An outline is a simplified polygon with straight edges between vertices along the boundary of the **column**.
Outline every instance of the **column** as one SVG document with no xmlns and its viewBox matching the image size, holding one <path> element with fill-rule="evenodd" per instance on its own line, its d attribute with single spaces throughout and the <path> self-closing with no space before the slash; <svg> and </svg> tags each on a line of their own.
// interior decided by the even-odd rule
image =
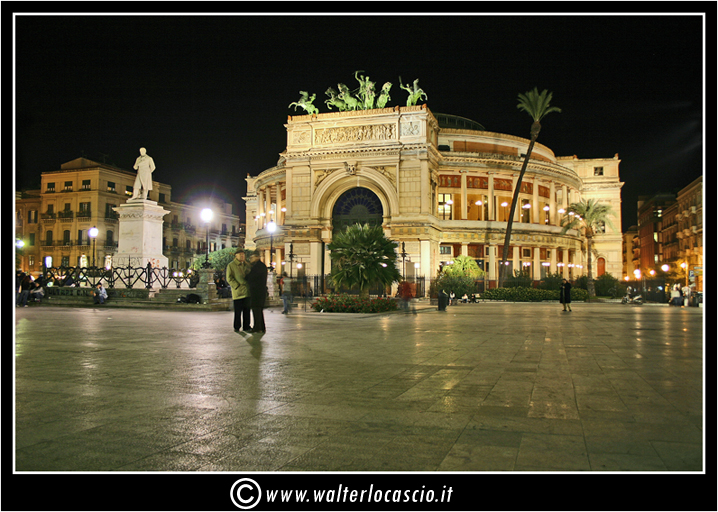
<svg viewBox="0 0 718 512">
<path fill-rule="evenodd" d="M 557 211 L 555 197 L 555 184 L 552 180 L 550 183 L 549 202 L 549 225 L 558 225 L 557 218 Z M 552 272 L 556 272 L 554 266 L 552 266 Z"/>
<path fill-rule="evenodd" d="M 514 272 L 517 270 L 521 271 L 522 269 L 520 255 L 520 247 L 519 247 L 515 245 L 513 247 L 513 268 Z"/>
<path fill-rule="evenodd" d="M 539 202 L 539 196 L 538 194 L 539 184 L 538 180 L 534 180 L 533 184 L 532 205 L 532 224 L 544 224 L 541 220 Z"/>
<path fill-rule="evenodd" d="M 462 242 L 461 249 L 461 255 L 464 256 L 468 256 L 468 247 L 469 243 L 467 242 Z"/>
<path fill-rule="evenodd" d="M 565 248 L 564 248 L 562 252 L 563 252 L 563 277 L 564 279 L 568 279 L 569 275 L 569 269 L 568 265 L 570 260 L 569 259 L 569 249 Z"/>
<path fill-rule="evenodd" d="M 520 195 L 520 190 L 517 196 L 517 204 L 515 209 L 514 214 L 513 222 L 515 223 L 520 222 L 521 204 Z M 512 188 L 512 197 L 516 190 L 517 186 L 518 177 L 515 176 L 511 178 L 513 183 Z M 508 208 L 507 208 L 510 213 L 511 204 L 509 204 Z"/>
<path fill-rule="evenodd" d="M 265 193 L 263 188 L 257 189 L 257 202 L 258 200 L 257 209 L 257 216 L 259 217 L 258 222 L 258 229 L 264 229 L 264 216 L 261 214 L 264 213 L 266 215 L 264 203 L 265 201 Z"/>
<path fill-rule="evenodd" d="M 555 248 L 551 248 L 550 251 L 550 272 L 553 274 L 557 272 L 557 249 Z"/>
<path fill-rule="evenodd" d="M 496 220 L 494 212 L 494 182 L 493 173 L 488 173 L 488 202 L 489 200 L 488 209 L 488 220 L 492 220 L 492 221 Z"/>
<path fill-rule="evenodd" d="M 432 271 L 431 264 L 432 266 L 431 249 L 431 242 L 427 240 L 420 240 L 420 262 L 421 266 L 419 271 L 421 276 L 425 276 L 427 279 L 432 277 Z M 427 289 L 428 291 L 428 284 Z"/>
<path fill-rule="evenodd" d="M 542 267 L 540 257 L 540 247 L 533 247 L 533 259 L 532 263 L 533 269 L 533 279 L 537 281 L 541 280 L 541 269 Z"/>
<path fill-rule="evenodd" d="M 460 171 L 461 175 L 461 198 L 462 203 L 461 208 L 461 220 L 466 220 L 468 216 L 467 193 L 467 171 L 464 170 Z"/>
<path fill-rule="evenodd" d="M 432 202 L 433 192 L 431 189 L 431 172 L 429 168 L 429 164 L 427 160 L 421 160 L 421 173 L 420 171 L 421 178 L 420 187 L 421 193 L 421 206 L 420 208 L 421 214 L 426 215 L 434 213 Z M 399 168 L 400 163 L 397 163 L 397 172 Z M 399 181 L 397 178 L 397 188 L 399 185 Z"/>
<path fill-rule="evenodd" d="M 494 245 L 490 245 L 489 248 L 488 273 L 488 278 L 490 281 L 494 281 L 498 278 L 497 271 L 497 253 L 498 247 Z"/>
</svg>

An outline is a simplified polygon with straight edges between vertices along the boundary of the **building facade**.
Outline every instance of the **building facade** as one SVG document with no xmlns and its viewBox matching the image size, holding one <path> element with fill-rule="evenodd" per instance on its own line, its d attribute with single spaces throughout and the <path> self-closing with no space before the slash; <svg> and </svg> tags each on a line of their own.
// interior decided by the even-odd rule
<svg viewBox="0 0 718 512">
<path fill-rule="evenodd" d="M 125 203 L 132 195 L 135 173 L 83 158 L 79 158 L 62 165 L 59 170 L 42 173 L 41 190 L 21 193 L 16 198 L 16 238 L 22 246 L 18 253 L 17 268 L 27 272 L 39 274 L 44 266 L 110 266 L 117 250 L 119 228 L 117 215 L 113 208 Z M 194 258 L 205 254 L 208 228 L 210 251 L 226 247 L 243 246 L 244 232 L 239 216 L 232 214 L 232 205 L 220 200 L 198 201 L 196 205 L 172 202 L 170 185 L 154 181 L 148 197 L 170 212 L 163 218 L 163 254 L 168 258 L 170 268 L 187 268 Z M 208 227 L 201 221 L 200 211 L 207 206 L 213 210 L 214 218 Z M 91 228 L 96 228 L 98 234 L 93 238 Z"/>
<path fill-rule="evenodd" d="M 640 270 L 640 239 L 638 235 L 638 231 L 637 226 L 631 226 L 623 235 L 623 269 L 622 276 L 624 280 L 634 279 L 636 270 Z M 618 278 L 620 276 L 613 276 Z"/>
<path fill-rule="evenodd" d="M 350 111 L 289 117 L 286 124 L 287 144 L 276 166 L 247 179 L 247 246 L 258 248 L 275 267 L 292 263 L 292 270 L 314 275 L 331 273 L 331 264 L 327 246 L 336 230 L 356 221 L 381 225 L 387 236 L 404 249 L 402 274 L 434 278 L 442 267 L 461 254 L 476 259 L 486 272 L 487 286 L 496 286 L 510 203 L 530 140 L 516 136 L 485 131 L 478 123 L 455 116 L 432 113 L 425 105 L 357 111 Z M 561 217 L 571 203 L 593 198 L 611 206 L 616 215 L 612 224 L 621 228 L 619 158 L 581 159 L 575 156 L 558 157 L 547 147 L 536 142 L 522 184 L 512 232 L 509 262 L 512 270 L 525 270 L 537 281 L 550 272 L 574 279 L 586 272 L 586 243 L 578 231 L 561 232 Z M 594 239 L 594 278 L 606 271 L 617 277 L 622 274 L 622 234 L 608 228 Z"/>
<path fill-rule="evenodd" d="M 659 260 L 654 267 L 647 267 L 648 271 L 652 270 L 657 271 L 667 265 L 670 273 L 686 282 L 697 291 L 703 292 L 703 213 L 702 204 L 703 190 L 702 177 L 695 180 L 676 194 L 674 199 L 662 212 L 659 241 L 661 246 L 661 252 Z"/>
</svg>

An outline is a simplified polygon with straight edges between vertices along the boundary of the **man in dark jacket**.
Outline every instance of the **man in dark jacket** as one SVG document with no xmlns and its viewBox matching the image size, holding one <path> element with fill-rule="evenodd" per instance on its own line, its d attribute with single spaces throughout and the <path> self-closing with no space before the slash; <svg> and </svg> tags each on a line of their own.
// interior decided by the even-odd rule
<svg viewBox="0 0 718 512">
<path fill-rule="evenodd" d="M 266 327 L 264 321 L 263 310 L 267 296 L 267 281 L 268 271 L 266 266 L 260 259 L 259 251 L 254 251 L 250 257 L 250 262 L 251 268 L 246 278 L 249 287 L 250 297 L 250 306 L 254 321 L 253 322 L 252 332 L 266 332 Z"/>
<path fill-rule="evenodd" d="M 560 289 L 560 301 L 563 305 L 563 311 L 567 311 L 571 312 L 571 305 L 570 307 L 571 299 L 571 284 L 565 279 L 563 279 Z"/>
</svg>

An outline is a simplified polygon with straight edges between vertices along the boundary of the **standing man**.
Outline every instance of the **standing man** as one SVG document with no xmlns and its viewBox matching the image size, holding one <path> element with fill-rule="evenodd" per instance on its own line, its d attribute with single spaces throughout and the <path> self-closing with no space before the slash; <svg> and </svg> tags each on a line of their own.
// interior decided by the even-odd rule
<svg viewBox="0 0 718 512">
<path fill-rule="evenodd" d="M 563 305 L 563 311 L 571 312 L 571 308 L 570 304 L 571 300 L 571 284 L 565 279 L 563 279 L 560 289 L 560 301 Z"/>
<path fill-rule="evenodd" d="M 690 286 L 688 285 L 687 285 L 682 288 L 683 302 L 683 306 L 687 307 L 691 305 L 691 295 L 692 291 Z"/>
<path fill-rule="evenodd" d="M 142 189 L 142 199 L 146 200 L 148 195 L 148 191 L 152 189 L 152 173 L 156 168 L 152 157 L 146 154 L 146 148 L 140 148 L 140 155 L 137 159 L 133 167 L 138 172 L 133 187 L 133 193 L 130 199 L 136 199 L 140 194 L 140 189 Z"/>
<path fill-rule="evenodd" d="M 250 262 L 251 268 L 247 276 L 247 282 L 249 286 L 250 298 L 250 305 L 253 317 L 253 325 L 252 332 L 266 332 L 266 327 L 264 321 L 263 310 L 267 296 L 267 281 L 268 271 L 266 265 L 261 261 L 259 251 L 255 250 L 250 257 Z"/>
<path fill-rule="evenodd" d="M 282 314 L 289 314 L 291 310 L 291 305 L 293 300 L 292 291 L 292 280 L 284 273 L 280 282 L 282 287 L 282 293 L 283 309 Z"/>
<path fill-rule="evenodd" d="M 226 272 L 226 277 L 231 289 L 234 308 L 234 331 L 238 332 L 243 329 L 248 332 L 251 331 L 250 324 L 250 296 L 249 288 L 246 277 L 249 272 L 250 267 L 246 260 L 246 256 L 243 248 L 237 248 L 234 260 L 227 265 Z"/>
</svg>

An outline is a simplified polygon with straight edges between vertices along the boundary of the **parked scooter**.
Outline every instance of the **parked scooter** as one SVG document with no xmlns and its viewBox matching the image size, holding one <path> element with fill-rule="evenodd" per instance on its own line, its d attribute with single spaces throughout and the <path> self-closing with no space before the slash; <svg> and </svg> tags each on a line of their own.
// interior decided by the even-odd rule
<svg viewBox="0 0 718 512">
<path fill-rule="evenodd" d="M 644 301 L 641 295 L 636 295 L 633 297 L 629 297 L 631 296 L 627 295 L 622 298 L 622 304 L 634 304 L 641 305 L 645 302 Z"/>
</svg>

